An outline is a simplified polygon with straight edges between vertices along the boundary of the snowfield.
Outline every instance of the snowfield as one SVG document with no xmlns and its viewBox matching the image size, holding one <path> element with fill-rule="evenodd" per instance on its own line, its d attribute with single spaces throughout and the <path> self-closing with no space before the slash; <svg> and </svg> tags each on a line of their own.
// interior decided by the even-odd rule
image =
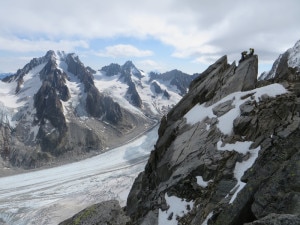
<svg viewBox="0 0 300 225">
<path fill-rule="evenodd" d="M 97 156 L 82 161 L 53 168 L 6 177 L 0 178 L 0 224 L 9 225 L 31 225 L 35 224 L 42 225 L 56 225 L 60 222 L 72 216 L 76 213 L 88 206 L 105 200 L 116 199 L 124 206 L 131 187 L 136 177 L 144 168 L 150 152 L 158 137 L 157 133 L 158 127 L 155 128 L 132 142 Z"/>
</svg>

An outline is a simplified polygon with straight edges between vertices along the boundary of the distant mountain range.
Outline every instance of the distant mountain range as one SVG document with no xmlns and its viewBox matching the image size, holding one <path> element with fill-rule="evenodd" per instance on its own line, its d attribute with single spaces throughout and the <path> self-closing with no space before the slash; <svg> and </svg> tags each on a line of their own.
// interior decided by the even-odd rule
<svg viewBox="0 0 300 225">
<path fill-rule="evenodd" d="M 33 168 L 59 161 L 74 158 L 88 152 L 101 152 L 111 147 L 119 145 L 143 132 L 152 126 L 178 102 L 187 91 L 190 83 L 197 75 L 192 76 L 176 70 L 161 74 L 153 73 L 148 74 L 137 68 L 131 61 L 127 61 L 124 65 L 112 64 L 105 66 L 98 71 L 84 65 L 76 54 L 71 53 L 48 51 L 45 56 L 33 59 L 21 69 L 14 74 L 4 74 L 0 86 L 0 136 L 1 156 L 0 165 L 6 166 L 10 165 L 27 168 Z"/>
<path fill-rule="evenodd" d="M 0 80 L 4 78 L 13 74 L 14 73 L 0 73 Z"/>
</svg>

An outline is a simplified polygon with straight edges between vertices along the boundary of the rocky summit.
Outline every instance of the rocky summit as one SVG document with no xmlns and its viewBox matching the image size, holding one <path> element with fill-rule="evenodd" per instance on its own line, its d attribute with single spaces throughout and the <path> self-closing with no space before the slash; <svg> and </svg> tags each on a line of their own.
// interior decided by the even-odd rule
<svg viewBox="0 0 300 225">
<path fill-rule="evenodd" d="M 175 107 L 162 119 L 159 131 L 159 137 L 144 171 L 136 179 L 128 197 L 126 211 L 132 220 L 132 224 L 192 224 L 226 225 L 255 224 L 300 224 L 300 167 L 299 163 L 300 155 L 300 113 L 299 76 L 292 73 L 297 70 L 287 68 L 285 74 L 279 74 L 270 81 L 257 81 L 258 61 L 257 54 L 248 57 L 237 66 L 233 63 L 229 66 L 226 55 L 222 57 L 201 74 L 191 83 L 189 91 Z"/>
</svg>

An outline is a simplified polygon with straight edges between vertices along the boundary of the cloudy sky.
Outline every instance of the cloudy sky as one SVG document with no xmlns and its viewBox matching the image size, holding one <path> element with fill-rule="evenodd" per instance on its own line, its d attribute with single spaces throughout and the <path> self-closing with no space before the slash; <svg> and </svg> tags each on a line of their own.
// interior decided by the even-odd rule
<svg viewBox="0 0 300 225">
<path fill-rule="evenodd" d="M 13 72 L 22 67 L 34 57 L 41 57 L 50 49 L 76 53 L 86 66 L 90 66 L 95 69 L 99 69 L 103 66 L 113 62 L 123 64 L 128 60 L 132 60 L 138 68 L 148 71 L 153 70 L 163 72 L 176 68 L 191 74 L 201 72 L 223 55 L 228 55 L 229 62 L 238 61 L 240 57 L 240 52 L 253 47 L 259 58 L 259 71 L 268 70 L 278 55 L 294 45 L 300 38 L 300 0 L 294 0 L 148 0 L 112 0 L 108 1 L 100 0 L 53 0 L 49 1 L 39 0 L 1 0 L 0 13 L 0 72 Z"/>
</svg>

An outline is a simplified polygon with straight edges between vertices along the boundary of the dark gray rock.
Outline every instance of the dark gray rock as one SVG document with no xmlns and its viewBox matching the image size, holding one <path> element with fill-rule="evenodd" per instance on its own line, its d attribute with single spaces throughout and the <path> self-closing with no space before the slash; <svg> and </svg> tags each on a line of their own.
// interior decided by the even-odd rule
<svg viewBox="0 0 300 225">
<path fill-rule="evenodd" d="M 214 114 L 217 116 L 221 116 L 223 115 L 233 108 L 235 107 L 232 104 L 233 100 L 229 100 L 227 101 L 226 101 L 216 106 L 212 109 Z"/>
<path fill-rule="evenodd" d="M 245 225 L 296 225 L 300 224 L 300 215 L 286 214 L 276 214 L 272 213 L 263 218 L 250 223 L 246 223 Z"/>
<path fill-rule="evenodd" d="M 142 106 L 142 101 L 136 89 L 136 87 L 134 83 L 132 82 L 130 82 L 126 94 L 127 97 L 134 107 L 135 106 L 141 108 Z"/>
<path fill-rule="evenodd" d="M 151 85 L 154 89 L 154 92 L 158 94 L 164 93 L 163 92 L 163 91 L 160 86 L 159 86 L 157 82 L 155 82 L 155 81 L 151 83 Z"/>
<path fill-rule="evenodd" d="M 106 74 L 106 76 L 110 76 L 119 75 L 117 74 L 121 73 L 121 66 L 119 64 L 111 63 L 110 65 L 102 67 L 100 71 L 104 71 Z"/>
</svg>

